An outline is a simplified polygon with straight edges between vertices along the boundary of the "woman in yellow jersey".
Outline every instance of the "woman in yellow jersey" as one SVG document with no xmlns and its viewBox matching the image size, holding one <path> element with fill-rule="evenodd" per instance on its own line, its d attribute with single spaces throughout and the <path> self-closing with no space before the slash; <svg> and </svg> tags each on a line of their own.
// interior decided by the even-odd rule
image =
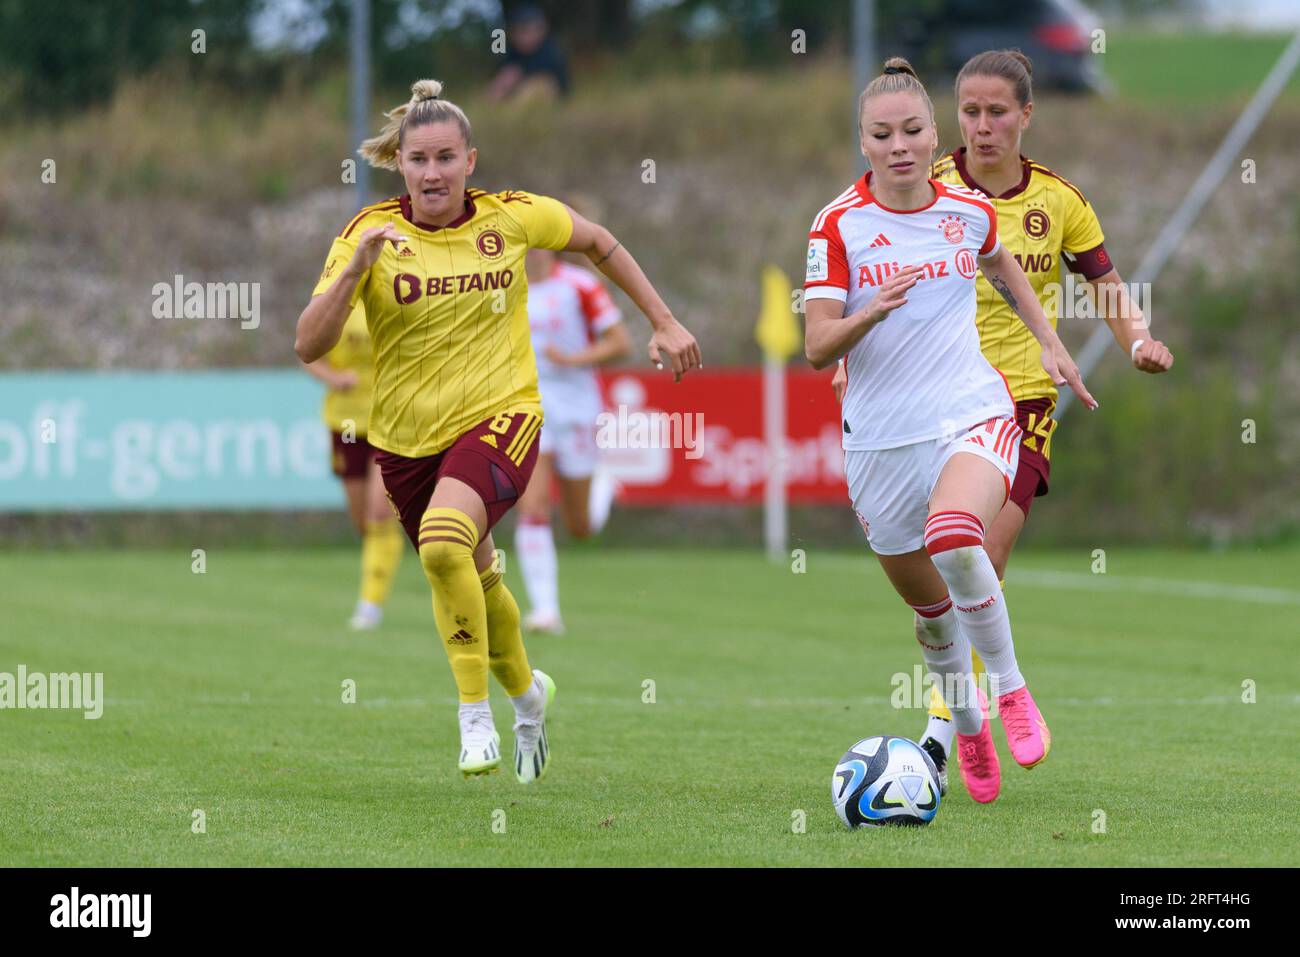
<svg viewBox="0 0 1300 957">
<path fill-rule="evenodd" d="M 360 593 L 350 624 L 354 630 L 367 630 L 379 627 L 401 556 L 401 530 L 387 500 L 373 448 L 366 439 L 373 383 L 372 349 L 363 306 L 359 303 L 348 316 L 338 344 L 323 357 L 305 365 L 306 371 L 327 387 L 322 414 L 332 438 L 332 469 L 344 485 L 349 515 L 363 542 Z"/>
<path fill-rule="evenodd" d="M 522 783 L 536 781 L 547 768 L 550 755 L 545 722 L 555 683 L 530 667 L 521 637 L 519 609 L 495 565 L 491 528 L 522 494 L 537 458 L 542 411 L 527 314 L 526 252 L 530 247 L 582 252 L 633 301 L 653 325 L 648 354 L 657 367 L 669 362 L 677 379 L 702 363 L 697 342 L 670 312 L 631 255 L 609 232 L 548 197 L 515 190 L 489 193 L 464 186 L 477 161 L 468 119 L 460 108 L 440 98 L 441 83 L 423 79 L 412 86 L 412 99 L 387 113 L 388 124 L 360 150 L 372 165 L 400 171 L 407 193 L 363 209 L 335 239 L 312 299 L 298 321 L 295 351 L 304 362 L 316 361 L 334 346 L 354 305 L 363 303 L 374 347 L 375 383 L 368 438 L 375 448 L 385 487 L 432 586 L 435 620 L 446 649 L 460 697 L 460 769 L 467 777 L 497 770 L 501 744 L 488 702 L 488 673 L 501 683 L 515 708 L 515 773 Z"/>
<path fill-rule="evenodd" d="M 1095 212 L 1077 188 L 1052 170 L 1021 155 L 1021 140 L 1030 123 L 1033 106 L 1030 60 L 1017 50 L 984 51 L 969 60 L 959 72 L 954 89 L 964 146 L 936 162 L 932 176 L 941 182 L 969 187 L 989 196 L 998 214 L 998 234 L 1023 268 L 1046 314 L 1055 328 L 1057 303 L 1073 299 L 1060 293 L 1060 262 L 1083 278 L 1116 342 L 1139 372 L 1165 373 L 1174 361 L 1169 349 L 1151 336 L 1140 308 L 1132 301 L 1104 246 L 1104 237 Z M 1000 580 L 1004 577 L 1009 555 L 1023 527 L 1034 498 L 1047 493 L 1052 435 L 1058 423 L 1052 417 L 1057 391 L 1039 363 L 1040 347 L 1018 318 L 1016 301 L 981 277 L 977 278 L 977 320 L 983 354 L 1006 377 L 1016 408 L 1018 424 L 1024 432 L 1016 477 L 1009 498 L 986 535 L 985 547 Z M 954 736 L 947 709 L 932 695 L 929 722 L 921 740 L 946 779 L 945 763 Z M 841 364 L 832 382 L 838 397 L 844 394 L 845 372 Z"/>
</svg>

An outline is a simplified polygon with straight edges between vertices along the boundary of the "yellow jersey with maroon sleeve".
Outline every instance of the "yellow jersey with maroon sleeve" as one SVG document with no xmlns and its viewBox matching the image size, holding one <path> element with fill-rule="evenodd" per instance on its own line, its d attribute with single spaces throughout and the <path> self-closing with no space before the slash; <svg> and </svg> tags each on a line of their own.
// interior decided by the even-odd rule
<svg viewBox="0 0 1300 957">
<path fill-rule="evenodd" d="M 359 300 L 346 320 L 339 342 L 324 356 L 332 369 L 351 371 L 357 375 L 356 384 L 347 390 L 328 389 L 323 403 L 323 417 L 327 426 L 334 432 L 344 432 L 350 422 L 357 437 L 365 438 L 367 434 L 373 383 L 372 347 L 363 304 Z"/>
<path fill-rule="evenodd" d="M 1022 181 L 1005 193 L 990 198 L 998 216 L 998 236 L 1021 266 L 1054 329 L 1058 320 L 1056 309 L 1061 296 L 1053 293 L 1053 283 L 1059 291 L 1061 261 L 1086 279 L 1095 279 L 1113 268 L 1105 249 L 1102 228 L 1091 206 L 1076 187 L 1046 167 L 1022 156 Z M 1041 348 L 1031 332 L 981 273 L 976 280 L 977 307 L 976 318 L 983 355 L 1005 375 L 1015 401 L 1042 397 L 1055 399 L 1058 392 L 1040 362 Z M 964 147 L 936 161 L 932 174 L 936 180 L 984 192 L 969 176 Z"/>
<path fill-rule="evenodd" d="M 467 189 L 464 214 L 441 228 L 415 221 L 409 194 L 363 208 L 335 239 L 314 294 L 323 293 L 340 277 L 365 230 L 391 223 L 408 240 L 396 247 L 386 242 L 378 260 L 358 283 L 359 302 L 364 309 L 374 349 L 374 391 L 367 439 L 376 448 L 411 458 L 431 456 L 446 449 L 478 423 L 505 412 L 524 411 L 541 417 L 542 410 L 528 318 L 524 257 L 529 248 L 563 249 L 572 234 L 572 221 L 566 208 L 555 199 L 516 190 L 493 193 Z"/>
</svg>

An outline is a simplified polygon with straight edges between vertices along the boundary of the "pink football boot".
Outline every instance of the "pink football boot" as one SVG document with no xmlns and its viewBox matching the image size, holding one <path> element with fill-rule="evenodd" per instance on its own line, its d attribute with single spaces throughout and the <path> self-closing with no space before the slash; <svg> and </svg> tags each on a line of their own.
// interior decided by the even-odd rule
<svg viewBox="0 0 1300 957">
<path fill-rule="evenodd" d="M 999 713 L 1007 736 L 1008 744 L 1014 758 L 1022 767 L 1031 768 L 1042 762 L 1050 751 L 1051 735 L 1041 714 L 1027 688 L 1023 687 L 1019 690 L 998 696 Z"/>
<path fill-rule="evenodd" d="M 973 800 L 980 803 L 990 803 L 996 799 L 1000 790 L 1000 765 L 991 733 L 987 702 L 984 691 L 978 692 L 982 716 L 982 725 L 980 731 L 972 736 L 957 732 L 959 766 L 963 781 Z"/>
</svg>

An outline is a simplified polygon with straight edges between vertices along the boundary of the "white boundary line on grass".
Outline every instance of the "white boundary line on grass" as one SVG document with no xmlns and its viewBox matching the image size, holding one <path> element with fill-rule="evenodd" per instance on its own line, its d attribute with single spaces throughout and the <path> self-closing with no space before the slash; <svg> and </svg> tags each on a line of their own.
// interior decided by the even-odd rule
<svg viewBox="0 0 1300 957">
<path fill-rule="evenodd" d="M 1006 576 L 1012 584 L 1021 583 L 1085 591 L 1127 591 L 1216 600 L 1224 600 L 1263 604 L 1300 606 L 1300 591 L 1280 588 L 1231 584 L 1190 580 L 1043 570 L 1018 570 L 1013 567 Z"/>
</svg>

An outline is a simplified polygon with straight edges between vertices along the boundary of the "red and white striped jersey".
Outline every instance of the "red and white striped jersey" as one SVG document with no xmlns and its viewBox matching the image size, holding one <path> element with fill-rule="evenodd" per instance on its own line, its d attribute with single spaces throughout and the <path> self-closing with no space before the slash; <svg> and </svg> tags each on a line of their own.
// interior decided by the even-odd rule
<svg viewBox="0 0 1300 957">
<path fill-rule="evenodd" d="M 922 266 L 921 279 L 906 293 L 907 303 L 895 310 L 857 342 L 847 355 L 848 383 L 843 405 L 843 448 L 857 450 L 894 448 L 954 434 L 995 415 L 1012 413 L 1014 408 L 1003 378 L 982 355 L 975 321 L 977 258 L 992 256 L 999 248 L 996 213 L 985 197 L 965 188 L 929 180 L 936 194 L 931 204 L 913 211 L 889 210 L 872 195 L 870 171 L 818 214 L 809 236 L 804 300 L 831 299 L 845 302 L 845 316 L 864 308 L 889 276 L 910 265 Z"/>
<path fill-rule="evenodd" d="M 546 349 L 551 345 L 567 355 L 583 350 L 601 333 L 621 321 L 621 314 L 601 280 L 588 270 L 558 260 L 545 280 L 528 285 L 528 314 L 539 379 L 545 421 L 553 426 L 565 422 L 594 420 L 602 408 L 598 381 L 592 367 L 558 366 L 546 358 Z"/>
</svg>

